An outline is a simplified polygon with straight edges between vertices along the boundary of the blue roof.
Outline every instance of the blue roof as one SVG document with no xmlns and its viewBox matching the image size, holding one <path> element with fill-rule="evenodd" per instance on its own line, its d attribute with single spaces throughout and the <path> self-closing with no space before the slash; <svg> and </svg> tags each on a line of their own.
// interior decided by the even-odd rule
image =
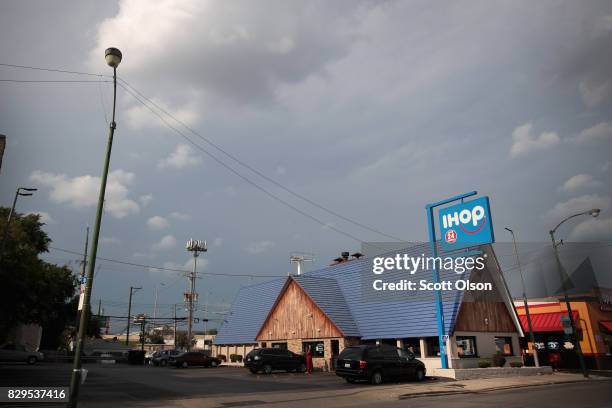
<svg viewBox="0 0 612 408">
<path fill-rule="evenodd" d="M 308 294 L 346 336 L 360 337 L 364 340 L 376 339 L 437 336 L 437 325 L 434 292 L 430 291 L 399 292 L 373 292 L 372 287 L 371 262 L 367 257 L 305 273 L 305 275 L 292 277 Z M 256 343 L 255 338 L 280 293 L 287 279 L 283 277 L 268 282 L 242 288 L 233 304 L 226 323 L 221 326 L 215 340 L 215 344 L 231 344 Z M 445 328 L 447 334 L 452 332 L 463 296 L 463 291 L 453 290 L 441 291 Z M 404 253 L 414 256 L 430 256 L 429 244 L 425 243 L 409 247 Z M 389 283 L 408 278 L 405 271 L 387 271 L 380 277 Z M 440 280 L 456 279 L 455 273 L 451 271 L 440 271 Z M 429 279 L 432 272 L 421 270 L 411 279 Z M 468 279 L 470 274 L 466 272 L 461 278 Z"/>
</svg>

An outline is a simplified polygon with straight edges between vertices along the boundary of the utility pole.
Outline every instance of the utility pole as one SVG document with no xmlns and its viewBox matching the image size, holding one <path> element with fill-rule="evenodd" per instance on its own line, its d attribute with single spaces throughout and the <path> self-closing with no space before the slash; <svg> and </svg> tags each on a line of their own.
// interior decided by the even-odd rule
<svg viewBox="0 0 612 408">
<path fill-rule="evenodd" d="M 187 348 L 188 352 L 191 348 L 193 321 L 193 315 L 195 304 L 197 301 L 197 294 L 195 290 L 195 280 L 197 277 L 197 258 L 200 252 L 207 252 L 207 246 L 206 241 L 190 239 L 186 244 L 186 248 L 188 251 L 193 253 L 194 261 L 194 266 L 193 271 L 188 274 L 189 283 L 190 287 L 189 292 L 185 294 L 188 305 L 188 319 Z"/>
<path fill-rule="evenodd" d="M 80 276 L 79 283 L 80 292 L 75 325 L 75 333 L 78 332 L 78 328 L 80 320 L 81 312 L 83 305 L 85 282 L 87 259 L 88 246 L 89 236 L 89 225 L 86 228 L 86 236 L 84 252 L 83 258 L 81 262 L 82 267 Z"/>
<path fill-rule="evenodd" d="M 105 50 L 105 59 L 107 63 L 113 70 L 113 99 L 112 118 L 110 123 L 105 157 L 96 212 L 96 220 L 94 226 L 92 238 L 92 249 L 90 257 L 90 261 L 87 267 L 86 283 L 83 298 L 83 308 L 81 316 L 77 338 L 70 384 L 70 393 L 68 407 L 73 408 L 77 406 L 78 396 L 83 373 L 81 365 L 81 357 L 83 349 L 83 344 L 86 333 L 85 328 L 90 307 L 90 297 L 93 284 L 96 257 L 104 204 L 107 180 L 115 128 L 116 124 L 115 120 L 117 77 L 116 72 L 122 58 L 120 50 L 113 48 L 109 48 Z"/>
<path fill-rule="evenodd" d="M 539 360 L 538 355 L 532 323 L 529 310 L 525 284 L 517 246 L 514 231 L 506 226 L 505 229 L 511 233 L 513 238 L 514 248 L 516 258 L 522 285 L 523 293 L 523 299 L 526 315 L 528 326 L 529 333 L 531 342 L 533 346 L 534 362 L 535 366 L 539 368 Z"/>
<path fill-rule="evenodd" d="M 19 196 L 32 196 L 34 192 L 38 190 L 35 188 L 27 188 L 19 187 L 16 191 L 13 203 L 4 229 L 4 233 L 2 242 L 0 248 L 0 267 L 1 265 L 2 259 L 4 255 L 6 244 L 9 238 L 10 226 L 15 210 L 17 200 Z"/>
<path fill-rule="evenodd" d="M 173 332 L 174 338 L 174 347 L 176 350 L 177 344 L 177 306 L 178 305 L 174 304 L 174 328 Z"/>
<path fill-rule="evenodd" d="M 129 345 L 130 328 L 131 318 L 131 313 L 132 297 L 133 291 L 138 290 L 143 288 L 139 287 L 134 287 L 130 286 L 129 298 L 128 307 L 128 314 L 125 344 L 126 346 Z"/>
</svg>

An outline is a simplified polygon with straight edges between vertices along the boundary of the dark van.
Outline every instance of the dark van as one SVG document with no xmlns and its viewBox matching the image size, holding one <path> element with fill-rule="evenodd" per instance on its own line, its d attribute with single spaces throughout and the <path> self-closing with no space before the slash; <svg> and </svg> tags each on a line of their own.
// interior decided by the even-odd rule
<svg viewBox="0 0 612 408">
<path fill-rule="evenodd" d="M 287 350 L 275 348 L 262 348 L 260 349 L 255 349 L 248 353 L 244 361 L 244 366 L 254 373 L 261 371 L 269 375 L 273 370 L 283 370 L 289 372 L 293 371 L 302 372 L 306 372 L 306 364 L 305 357 Z"/>
<path fill-rule="evenodd" d="M 413 353 L 388 345 L 367 345 L 351 346 L 344 349 L 340 354 L 337 361 L 336 375 L 344 378 L 347 382 L 352 383 L 358 380 L 365 380 L 377 385 L 386 380 L 393 379 L 412 379 L 421 381 L 425 378 L 426 372 L 425 366 L 420 360 L 416 359 Z"/>
</svg>

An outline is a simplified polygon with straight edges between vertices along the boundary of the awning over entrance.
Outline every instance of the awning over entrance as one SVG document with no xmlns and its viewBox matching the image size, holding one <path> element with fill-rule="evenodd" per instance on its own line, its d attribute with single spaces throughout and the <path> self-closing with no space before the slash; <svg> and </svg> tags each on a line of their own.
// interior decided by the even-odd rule
<svg viewBox="0 0 612 408">
<path fill-rule="evenodd" d="M 599 324 L 601 328 L 602 332 L 610 334 L 612 334 L 612 321 L 600 321 Z"/>
<path fill-rule="evenodd" d="M 535 332 L 550 332 L 563 331 L 563 326 L 561 320 L 562 316 L 567 316 L 567 312 L 555 312 L 551 313 L 544 313 L 530 314 L 533 330 Z M 528 324 L 526 315 L 519 315 L 521 326 L 526 334 L 528 331 Z M 572 314 L 574 322 L 578 322 L 579 315 L 577 311 L 573 311 Z"/>
</svg>

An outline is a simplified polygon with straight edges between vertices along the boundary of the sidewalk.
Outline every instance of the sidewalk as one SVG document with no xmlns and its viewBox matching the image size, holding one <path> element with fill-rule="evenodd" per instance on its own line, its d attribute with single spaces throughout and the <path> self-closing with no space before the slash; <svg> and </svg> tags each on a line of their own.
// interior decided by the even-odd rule
<svg viewBox="0 0 612 408">
<path fill-rule="evenodd" d="M 484 392 L 503 389 L 592 381 L 612 381 L 612 379 L 596 376 L 586 379 L 582 375 L 567 373 L 556 373 L 551 375 L 528 377 L 517 377 L 471 380 L 455 381 L 443 379 L 431 379 L 421 383 L 407 383 L 373 386 L 366 384 L 347 385 L 345 389 L 283 393 L 259 393 L 250 395 L 201 398 L 166 401 L 162 404 L 149 406 L 188 408 L 202 407 L 255 406 L 274 403 L 274 407 L 294 407 L 299 404 L 301 408 L 313 407 L 318 408 L 322 406 L 347 407 L 354 405 L 357 400 L 360 404 L 438 395 Z"/>
</svg>

